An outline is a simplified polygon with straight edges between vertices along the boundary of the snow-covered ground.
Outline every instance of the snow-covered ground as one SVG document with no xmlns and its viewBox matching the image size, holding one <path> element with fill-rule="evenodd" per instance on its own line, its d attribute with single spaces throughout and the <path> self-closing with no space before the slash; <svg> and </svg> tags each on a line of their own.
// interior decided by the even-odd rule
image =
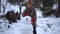
<svg viewBox="0 0 60 34">
<path fill-rule="evenodd" d="M 29 16 L 25 16 L 27 17 L 21 17 L 21 20 L 17 20 L 17 23 L 9 24 L 8 20 L 4 20 L 4 18 L 2 19 L 0 19 L 0 34 L 29 34 L 33 34 L 32 31 L 33 31 L 33 27 L 32 27 L 31 23 L 30 19 L 31 20 Z M 55 18 L 55 16 L 52 17 L 51 15 L 51 17 L 43 18 L 42 13 L 37 7 L 36 9 L 37 21 L 36 22 L 37 26 L 36 27 L 37 34 L 60 34 L 60 18 Z M 20 12 L 19 10 L 19 6 L 17 5 L 12 5 L 8 3 L 7 2 L 7 7 L 5 11 L 6 14 L 7 11 L 14 10 L 16 13 L 17 11 Z M 21 10 L 22 10 L 22 14 L 23 12 L 24 11 L 26 7 L 24 5 Z M 28 20 L 29 21 L 26 20 L 27 18 Z M 3 9 L 2 8 L 2 10 L 3 10 Z M 23 32 L 24 32 L 25 33 L 23 33 Z"/>
<path fill-rule="evenodd" d="M 30 20 L 32 19 L 28 16 L 24 17 L 22 17 L 21 20 L 17 20 L 17 23 L 15 23 L 9 24 L 8 20 L 4 18 L 0 19 L 0 34 L 29 34 L 33 34 L 33 27 Z M 17 5 L 13 5 L 9 3 L 8 2 L 6 6 L 7 6 L 4 14 L 3 12 L 1 13 L 0 14 L 3 15 L 7 13 L 7 11 L 9 11 L 14 10 L 15 14 L 17 12 L 21 12 L 19 10 L 19 6 Z M 24 11 L 25 7 L 22 7 L 22 13 Z M 24 8 L 24 9 L 23 10 L 23 8 Z M 2 10 L 3 10 L 3 9 L 2 8 Z M 28 20 L 27 21 L 27 19 L 28 19 Z M 27 32 L 28 32 L 29 33 L 27 33 Z"/>
<path fill-rule="evenodd" d="M 37 34 L 60 34 L 60 18 L 55 18 L 55 16 L 52 16 L 45 18 L 44 19 L 41 13 L 41 11 L 36 9 L 37 11 L 37 22 L 36 20 L 37 27 L 36 28 Z M 49 25 L 49 26 L 48 27 L 48 25 Z"/>
<path fill-rule="evenodd" d="M 33 34 L 33 27 L 31 23 L 31 18 L 28 16 L 24 17 L 23 16 L 21 20 L 17 20 L 17 23 L 15 23 L 9 24 L 8 20 L 0 19 L 0 34 Z"/>
</svg>

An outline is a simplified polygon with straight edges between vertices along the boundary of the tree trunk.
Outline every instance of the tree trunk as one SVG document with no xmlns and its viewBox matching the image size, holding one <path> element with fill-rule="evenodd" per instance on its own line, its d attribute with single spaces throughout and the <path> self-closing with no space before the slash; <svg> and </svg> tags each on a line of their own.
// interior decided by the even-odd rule
<svg viewBox="0 0 60 34">
<path fill-rule="evenodd" d="M 58 9 L 56 13 L 56 17 L 60 17 L 60 0 L 58 0 Z"/>
</svg>

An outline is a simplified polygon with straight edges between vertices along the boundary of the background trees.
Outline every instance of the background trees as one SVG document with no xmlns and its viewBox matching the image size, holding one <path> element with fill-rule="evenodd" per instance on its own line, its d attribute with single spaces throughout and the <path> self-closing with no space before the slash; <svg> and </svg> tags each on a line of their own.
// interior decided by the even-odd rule
<svg viewBox="0 0 60 34">
<path fill-rule="evenodd" d="M 57 16 L 55 17 L 60 17 L 60 0 L 58 0 L 58 9 L 55 15 Z"/>
<path fill-rule="evenodd" d="M 52 14 L 56 14 L 55 13 L 57 9 L 54 8 L 53 10 L 52 6 L 53 8 L 55 3 L 56 5 L 58 0 L 34 0 L 34 4 L 36 8 L 40 8 L 41 11 L 43 11 L 43 15 L 44 17 L 49 16 Z"/>
</svg>

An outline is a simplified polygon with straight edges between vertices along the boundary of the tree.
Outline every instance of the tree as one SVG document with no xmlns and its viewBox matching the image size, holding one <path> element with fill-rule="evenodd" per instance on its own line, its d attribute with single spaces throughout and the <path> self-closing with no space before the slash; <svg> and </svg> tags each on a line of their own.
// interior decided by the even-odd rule
<svg viewBox="0 0 60 34">
<path fill-rule="evenodd" d="M 0 13 L 1 11 L 1 0 L 0 1 Z"/>
<path fill-rule="evenodd" d="M 58 9 L 55 15 L 57 16 L 55 17 L 60 17 L 60 0 L 58 0 Z"/>
<path fill-rule="evenodd" d="M 20 13 L 21 15 L 21 10 L 22 4 L 24 0 L 10 0 L 7 2 L 9 2 L 14 5 L 17 4 L 19 5 L 20 9 Z"/>
<path fill-rule="evenodd" d="M 44 17 L 49 16 L 52 14 L 54 14 L 55 11 L 56 13 L 56 11 L 52 9 L 53 5 L 55 4 L 57 0 L 41 0 L 43 5 L 43 7 L 41 7 L 42 12 L 43 10 L 43 15 Z"/>
<path fill-rule="evenodd" d="M 34 0 L 34 4 L 36 8 L 40 8 L 41 11 L 43 11 L 43 15 L 44 17 L 49 16 L 52 14 L 55 14 L 53 13 L 57 10 L 53 10 L 52 8 L 55 3 L 57 3 L 57 0 Z M 42 5 L 42 6 L 41 7 L 41 5 Z"/>
</svg>

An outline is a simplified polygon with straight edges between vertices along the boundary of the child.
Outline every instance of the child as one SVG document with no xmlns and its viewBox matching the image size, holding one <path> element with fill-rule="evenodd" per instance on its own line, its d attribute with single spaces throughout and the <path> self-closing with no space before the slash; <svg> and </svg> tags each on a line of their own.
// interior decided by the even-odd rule
<svg viewBox="0 0 60 34">
<path fill-rule="evenodd" d="M 35 9 L 32 5 L 32 1 L 31 0 L 28 0 L 27 4 L 26 2 L 26 8 L 22 15 L 23 17 L 28 16 L 32 17 L 31 18 L 31 21 L 34 29 L 33 32 L 35 34 L 36 34 L 36 13 Z"/>
</svg>

